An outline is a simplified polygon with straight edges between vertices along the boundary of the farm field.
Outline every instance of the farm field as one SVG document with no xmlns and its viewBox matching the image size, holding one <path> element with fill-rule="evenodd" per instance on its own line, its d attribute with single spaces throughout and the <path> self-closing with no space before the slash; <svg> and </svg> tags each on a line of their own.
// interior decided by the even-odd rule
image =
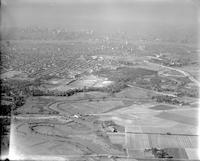
<svg viewBox="0 0 200 161">
<path fill-rule="evenodd" d="M 128 142 L 129 144 L 127 145 L 130 150 L 129 154 L 130 154 L 135 157 L 141 157 L 141 154 L 145 155 L 145 151 L 143 150 L 142 149 L 154 147 L 157 147 L 161 149 L 166 149 L 166 152 L 170 155 L 172 155 L 176 157 L 174 158 L 185 159 L 198 159 L 198 152 L 197 154 L 198 148 L 198 144 L 197 146 L 198 141 L 198 137 L 196 136 L 173 136 L 165 135 L 145 134 L 128 134 Z M 191 158 L 191 155 L 187 155 L 187 151 L 190 151 L 190 148 L 194 155 Z"/>
<path fill-rule="evenodd" d="M 147 149 L 151 147 L 166 148 L 181 148 L 179 147 L 186 148 L 197 149 L 198 139 L 197 141 L 198 137 L 196 136 L 184 136 L 170 135 L 148 134 L 128 134 L 128 149 L 145 149 L 145 146 Z"/>
<path fill-rule="evenodd" d="M 161 113 L 158 115 L 156 116 L 162 118 L 162 119 L 166 119 L 172 121 L 170 120 L 178 122 L 185 124 L 194 125 L 198 126 L 198 118 L 196 117 L 185 116 L 174 113 L 173 113 L 167 112 L 169 113 Z"/>
</svg>

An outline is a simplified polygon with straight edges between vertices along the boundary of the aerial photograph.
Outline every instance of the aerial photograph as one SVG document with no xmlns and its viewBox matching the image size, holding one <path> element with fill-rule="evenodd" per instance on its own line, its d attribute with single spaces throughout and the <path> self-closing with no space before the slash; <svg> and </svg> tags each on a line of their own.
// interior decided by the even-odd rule
<svg viewBox="0 0 200 161">
<path fill-rule="evenodd" d="M 200 67 L 200 31 L 200 1 L 196 0 L 0 0 L 1 5 L 0 16 L 0 47 L 1 61 L 0 65 L 1 111 L 0 115 L 1 133 L 0 160 L 27 161 L 196 161 L 200 160 L 199 98 L 200 81 L 199 77 Z"/>
</svg>

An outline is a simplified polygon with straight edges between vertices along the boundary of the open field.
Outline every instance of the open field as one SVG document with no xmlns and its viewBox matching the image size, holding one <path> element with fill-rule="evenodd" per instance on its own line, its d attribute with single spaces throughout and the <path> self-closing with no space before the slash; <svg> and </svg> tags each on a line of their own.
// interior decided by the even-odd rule
<svg viewBox="0 0 200 161">
<path fill-rule="evenodd" d="M 193 117 L 189 116 L 185 116 L 173 113 L 162 113 L 156 116 L 159 117 L 163 119 L 172 120 L 180 123 L 192 125 L 196 125 L 197 127 L 198 123 L 198 118 Z"/>
<path fill-rule="evenodd" d="M 166 110 L 175 109 L 175 107 L 164 105 L 156 105 L 158 106 L 151 107 L 151 109 L 156 110 Z"/>
<path fill-rule="evenodd" d="M 77 113 L 77 112 L 81 114 L 82 113 L 86 114 L 97 113 L 102 113 L 115 108 L 119 108 L 124 106 L 123 102 L 115 100 L 100 101 L 96 100 L 98 101 L 85 102 L 81 102 L 70 104 L 69 103 L 63 104 L 58 105 L 57 108 L 62 111 L 62 110 L 65 111 L 61 113 L 65 113 L 65 112 L 69 114 L 72 113 Z M 81 111 L 79 108 L 81 105 Z"/>
<path fill-rule="evenodd" d="M 120 155 L 118 154 L 124 155 L 124 151 L 119 147 L 117 145 L 111 144 L 108 137 L 104 134 L 99 131 L 92 131 L 100 125 L 90 122 L 95 119 L 79 122 L 75 120 L 66 120 L 66 122 L 60 122 L 59 120 L 51 119 L 44 120 L 43 118 L 39 121 L 36 116 L 36 119 L 29 119 L 29 121 L 18 119 L 12 125 L 12 132 L 12 136 L 19 139 L 14 139 L 15 141 L 12 146 L 17 145 L 17 153 L 21 153 L 24 155 L 36 154 L 39 155 L 76 155 L 103 154 Z M 20 144 L 24 142 L 26 144 Z M 32 138 L 30 141 L 30 137 Z"/>
</svg>

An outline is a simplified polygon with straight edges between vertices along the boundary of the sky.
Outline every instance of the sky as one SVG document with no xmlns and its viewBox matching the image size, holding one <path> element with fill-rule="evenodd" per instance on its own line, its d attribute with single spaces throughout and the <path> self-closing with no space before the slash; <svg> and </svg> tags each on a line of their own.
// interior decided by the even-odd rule
<svg viewBox="0 0 200 161">
<path fill-rule="evenodd" d="M 122 0 L 100 0 L 102 1 L 98 0 L 14 0 L 18 2 L 16 3 L 51 3 L 49 2 L 56 3 L 95 3 L 99 2 L 108 3 L 122 2 Z M 171 0 L 123 0 L 123 3 L 131 2 L 135 1 L 134 2 L 162 2 L 179 3 L 181 2 L 182 3 L 189 3 L 199 1 L 197 0 L 175 0 L 177 1 Z M 5 3 L 13 3 L 13 0 L 2 0 L 4 4 Z"/>
<path fill-rule="evenodd" d="M 14 27 L 28 27 L 32 26 L 54 28 L 67 28 L 73 30 L 87 29 L 100 30 L 131 30 L 135 28 L 152 27 L 160 25 L 178 26 L 182 26 L 190 24 L 194 25 L 197 21 L 197 4 L 192 0 L 2 0 L 1 19 L 1 28 Z"/>
</svg>

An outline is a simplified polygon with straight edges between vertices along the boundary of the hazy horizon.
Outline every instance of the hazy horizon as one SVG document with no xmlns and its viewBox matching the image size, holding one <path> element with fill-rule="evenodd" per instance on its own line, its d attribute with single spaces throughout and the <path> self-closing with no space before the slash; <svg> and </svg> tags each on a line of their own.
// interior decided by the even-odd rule
<svg viewBox="0 0 200 161">
<path fill-rule="evenodd" d="M 69 0 L 65 1 L 61 0 L 58 1 L 52 0 L 35 1 L 31 0 L 26 1 L 20 0 L 10 1 L 12 0 L 7 0 L 2 3 L 1 25 L 3 33 L 10 32 L 7 27 L 16 27 L 23 28 L 30 27 L 53 28 L 64 28 L 75 31 L 80 30 L 93 30 L 99 32 L 114 32 L 123 31 L 131 34 L 137 32 L 143 33 L 160 32 L 165 32 L 165 29 L 171 30 L 171 32 L 178 31 L 184 29 L 189 29 L 189 32 L 197 32 L 198 26 L 198 18 L 197 7 L 193 1 L 187 0 L 180 1 L 162 0 L 161 1 L 153 0 L 148 1 L 143 0 L 139 2 L 138 0 L 133 1 L 127 0 L 122 2 L 118 0 L 100 1 L 94 0 L 96 1 L 86 0 L 82 1 L 78 0 L 74 1 Z"/>
</svg>

